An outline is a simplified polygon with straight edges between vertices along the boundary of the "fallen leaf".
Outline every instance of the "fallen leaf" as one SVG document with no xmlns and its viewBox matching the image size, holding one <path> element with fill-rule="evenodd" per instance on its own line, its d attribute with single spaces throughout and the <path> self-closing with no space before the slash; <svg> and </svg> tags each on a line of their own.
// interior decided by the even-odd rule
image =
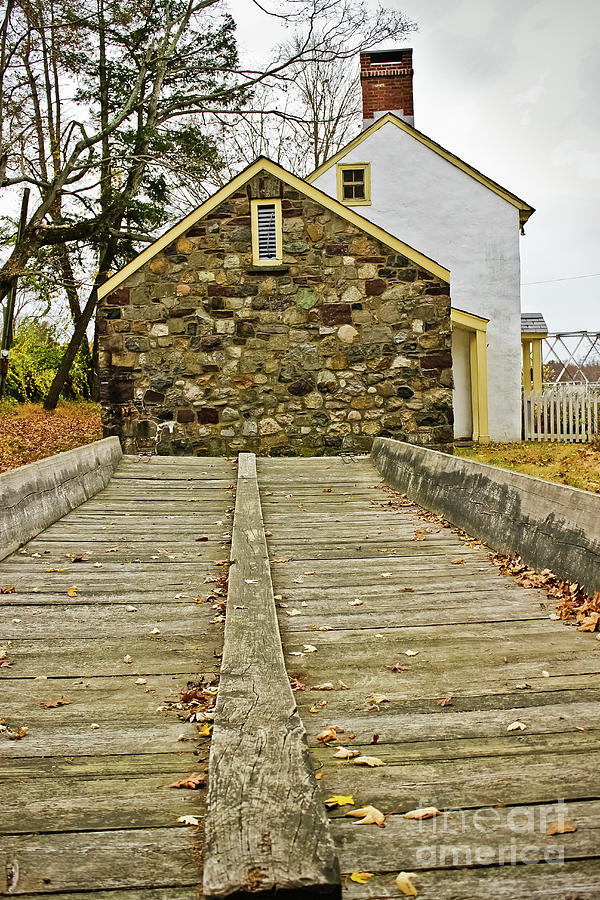
<svg viewBox="0 0 600 900">
<path fill-rule="evenodd" d="M 421 820 L 431 818 L 441 814 L 440 810 L 434 807 L 427 807 L 425 808 L 419 808 L 409 811 L 404 814 L 404 817 L 408 819 Z"/>
<path fill-rule="evenodd" d="M 123 661 L 124 662 L 127 664 L 131 664 L 133 661 L 132 657 L 128 654 L 124 656 Z"/>
<path fill-rule="evenodd" d="M 210 736 L 211 733 L 213 729 L 213 725 L 206 722 L 205 722 L 199 730 L 199 734 L 202 736 Z"/>
<path fill-rule="evenodd" d="M 210 539 L 207 537 L 200 537 L 195 539 L 195 542 L 206 542 Z"/>
<path fill-rule="evenodd" d="M 390 702 L 389 698 L 382 694 L 377 693 L 373 693 L 366 698 L 367 700 L 372 702 L 378 704 L 386 702 Z"/>
<path fill-rule="evenodd" d="M 549 823 L 546 829 L 546 833 L 549 835 L 555 835 L 559 834 L 572 833 L 577 831 L 576 826 L 566 821 L 560 821 L 553 823 Z"/>
<path fill-rule="evenodd" d="M 16 592 L 16 589 L 14 585 L 6 585 L 8 586 L 1 587 L 0 590 L 0 594 L 11 594 Z"/>
<path fill-rule="evenodd" d="M 323 773 L 321 772 L 317 772 L 315 775 L 315 779 L 317 780 L 321 780 L 323 777 Z"/>
<path fill-rule="evenodd" d="M 374 877 L 374 873 L 364 872 L 352 872 L 350 876 L 350 880 L 362 885 L 366 884 L 370 878 Z"/>
<path fill-rule="evenodd" d="M 440 707 L 444 707 L 450 704 L 451 704 L 453 698 L 450 694 L 449 696 L 442 698 L 438 699 L 437 703 Z"/>
<path fill-rule="evenodd" d="M 526 729 L 527 725 L 520 721 L 516 720 L 510 724 L 507 728 L 507 732 L 510 732 L 518 730 L 522 731 Z"/>
<path fill-rule="evenodd" d="M 67 592 L 68 597 L 73 597 L 77 596 L 77 588 L 73 585 Z"/>
<path fill-rule="evenodd" d="M 291 617 L 300 615 L 302 614 L 301 610 L 296 608 L 292 608 L 291 610 L 286 610 L 286 614 Z"/>
<path fill-rule="evenodd" d="M 466 561 L 462 558 L 457 558 L 452 560 L 451 559 L 451 564 L 454 565 L 462 564 Z"/>
<path fill-rule="evenodd" d="M 355 599 L 349 602 L 348 605 L 355 606 L 363 605 L 363 601 L 358 598 Z"/>
<path fill-rule="evenodd" d="M 397 663 L 389 667 L 393 672 L 401 672 L 409 670 L 409 667 L 400 663 Z"/>
<path fill-rule="evenodd" d="M 147 680 L 141 677 L 135 680 L 137 681 L 133 682 L 138 685 L 142 685 L 147 683 Z"/>
<path fill-rule="evenodd" d="M 112 553 L 117 552 L 121 549 L 120 548 L 119 546 L 115 546 L 105 550 L 106 553 Z"/>
<path fill-rule="evenodd" d="M 90 728 L 94 730 L 100 728 L 100 725 L 97 723 L 91 723 Z"/>
<path fill-rule="evenodd" d="M 342 746 L 338 746 L 336 752 L 333 754 L 334 758 L 349 759 L 358 756 L 361 752 L 357 750 L 352 750 L 348 748 Z"/>
<path fill-rule="evenodd" d="M 61 698 L 46 701 L 41 704 L 42 708 L 56 708 L 64 706 L 70 704 L 71 701 L 61 697 Z"/>
<path fill-rule="evenodd" d="M 127 606 L 126 607 L 126 611 L 131 612 L 137 612 L 137 607 L 129 605 Z"/>
<path fill-rule="evenodd" d="M 206 775 L 197 773 L 193 773 L 186 778 L 179 781 L 175 781 L 167 786 L 171 788 L 177 788 L 195 790 L 199 787 L 204 787 L 206 784 Z"/>
<path fill-rule="evenodd" d="M 155 627 L 155 628 L 150 631 L 150 634 L 158 634 L 160 633 L 159 629 Z"/>
<path fill-rule="evenodd" d="M 330 488 L 326 488 L 322 490 L 322 493 L 331 493 L 332 491 L 332 489 Z"/>
<path fill-rule="evenodd" d="M 380 573 L 380 577 L 385 578 L 387 578 L 392 577 L 393 573 L 389 572 L 382 572 L 384 573 Z"/>
<path fill-rule="evenodd" d="M 310 690 L 315 691 L 322 691 L 345 690 L 349 690 L 348 686 L 342 681 L 338 680 L 335 684 L 331 682 L 327 682 L 311 687 Z"/>
<path fill-rule="evenodd" d="M 387 765 L 382 760 L 376 757 L 366 756 L 360 756 L 352 760 L 353 763 L 357 765 L 365 765 L 371 767 L 377 767 Z"/>
<path fill-rule="evenodd" d="M 186 815 L 178 817 L 177 821 L 183 824 L 193 826 L 197 826 L 201 823 L 197 817 L 190 815 Z"/>
<path fill-rule="evenodd" d="M 337 740 L 338 737 L 337 732 L 335 727 L 331 726 L 327 726 L 325 729 L 316 736 L 317 740 L 323 743 L 326 743 Z"/>
<path fill-rule="evenodd" d="M 305 644 L 303 650 L 306 653 L 310 653 L 317 652 L 318 648 L 313 645 L 309 644 Z"/>
<path fill-rule="evenodd" d="M 410 649 L 405 651 L 405 655 L 412 657 L 418 655 L 419 651 L 414 649 Z"/>
<path fill-rule="evenodd" d="M 93 564 L 93 567 L 98 568 L 99 568 L 103 567 L 101 563 L 97 562 Z"/>
<path fill-rule="evenodd" d="M 396 886 L 405 896 L 418 896 L 418 892 L 416 888 L 412 883 L 411 878 L 417 877 L 417 873 L 404 872 L 400 872 L 394 881 Z"/>
<path fill-rule="evenodd" d="M 346 813 L 346 816 L 355 817 L 361 819 L 355 824 L 360 825 L 376 824 L 380 828 L 385 828 L 385 816 L 381 811 L 374 807 L 369 805 L 358 809 L 352 810 Z"/>
<path fill-rule="evenodd" d="M 354 805 L 353 795 L 333 795 L 333 796 L 325 800 L 325 805 L 329 808 L 339 807 L 347 805 Z"/>
<path fill-rule="evenodd" d="M 416 529 L 415 532 L 414 536 L 414 540 L 419 541 L 424 541 L 426 536 L 425 533 L 422 529 Z"/>
</svg>

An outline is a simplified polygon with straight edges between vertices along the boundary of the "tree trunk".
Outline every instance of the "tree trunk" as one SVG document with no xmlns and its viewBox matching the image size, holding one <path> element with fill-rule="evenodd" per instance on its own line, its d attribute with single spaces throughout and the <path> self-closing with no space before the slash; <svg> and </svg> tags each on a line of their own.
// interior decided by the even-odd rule
<svg viewBox="0 0 600 900">
<path fill-rule="evenodd" d="M 74 331 L 49 390 L 44 405 L 44 410 L 51 410 L 55 409 L 66 379 L 79 348 L 84 338 L 87 327 L 98 302 L 97 294 L 98 280 L 93 287 L 87 302 L 75 327 Z"/>
</svg>

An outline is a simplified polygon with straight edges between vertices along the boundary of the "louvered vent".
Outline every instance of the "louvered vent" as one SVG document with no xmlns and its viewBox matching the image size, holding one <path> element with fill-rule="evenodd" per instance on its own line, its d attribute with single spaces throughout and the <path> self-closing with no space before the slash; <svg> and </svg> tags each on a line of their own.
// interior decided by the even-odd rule
<svg viewBox="0 0 600 900">
<path fill-rule="evenodd" d="M 276 221 L 275 204 L 260 204 L 257 209 L 258 235 L 258 255 L 259 259 L 277 259 Z"/>
</svg>

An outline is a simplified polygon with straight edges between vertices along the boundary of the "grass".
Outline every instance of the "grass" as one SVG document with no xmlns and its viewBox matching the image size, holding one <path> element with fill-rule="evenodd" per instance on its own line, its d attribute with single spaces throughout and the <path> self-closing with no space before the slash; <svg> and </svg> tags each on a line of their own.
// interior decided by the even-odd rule
<svg viewBox="0 0 600 900">
<path fill-rule="evenodd" d="M 100 419 L 100 408 L 98 404 L 84 401 L 61 401 L 54 412 L 45 412 L 40 404 L 27 403 L 15 404 L 5 401 L 0 404 L 0 473 L 8 470 L 94 441 L 102 437 L 102 429 Z"/>
<path fill-rule="evenodd" d="M 504 468 L 600 494 L 600 441 L 598 437 L 594 442 L 580 444 L 541 442 L 501 443 L 454 449 L 457 455 Z"/>
</svg>

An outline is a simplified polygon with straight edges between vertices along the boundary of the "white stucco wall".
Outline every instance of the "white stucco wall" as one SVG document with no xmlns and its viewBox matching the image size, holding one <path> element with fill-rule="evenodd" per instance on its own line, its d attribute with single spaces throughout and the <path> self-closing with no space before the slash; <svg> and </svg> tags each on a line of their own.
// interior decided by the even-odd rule
<svg viewBox="0 0 600 900">
<path fill-rule="evenodd" d="M 451 273 L 451 302 L 454 307 L 489 319 L 488 332 L 489 431 L 492 441 L 520 440 L 520 380 L 521 376 L 519 218 L 517 209 L 471 177 L 392 124 L 387 123 L 343 157 L 343 164 L 371 162 L 371 206 L 357 206 L 356 211 L 449 269 Z M 336 169 L 335 164 L 312 183 L 331 196 L 336 197 Z"/>
</svg>

